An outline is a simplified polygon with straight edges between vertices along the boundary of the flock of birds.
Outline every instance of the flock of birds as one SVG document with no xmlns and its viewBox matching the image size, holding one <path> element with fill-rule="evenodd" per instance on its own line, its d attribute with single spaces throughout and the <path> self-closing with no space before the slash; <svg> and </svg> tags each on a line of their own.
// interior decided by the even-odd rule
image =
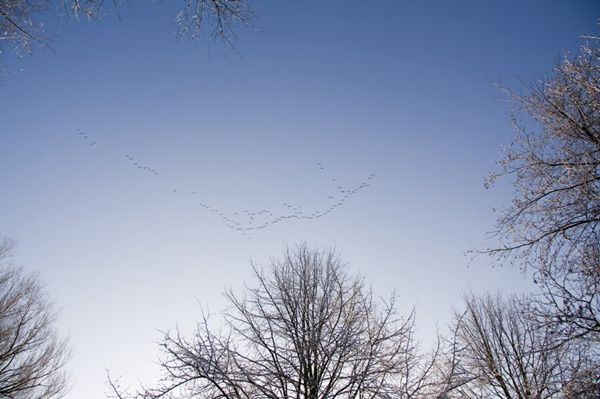
<svg viewBox="0 0 600 399">
<path fill-rule="evenodd" d="M 251 239 L 251 232 L 288 220 L 309 220 L 318 219 L 326 216 L 345 204 L 349 199 L 360 191 L 370 186 L 370 182 L 376 175 L 371 174 L 354 187 L 345 187 L 338 184 L 336 178 L 330 178 L 332 189 L 327 197 L 326 204 L 322 209 L 309 212 L 305 211 L 301 205 L 295 205 L 288 203 L 282 203 L 280 209 L 275 211 L 265 209 L 257 210 L 246 209 L 242 211 L 227 213 L 206 203 L 196 203 L 199 207 L 219 217 L 227 227 L 241 233 Z M 128 153 L 125 157 L 131 166 L 143 172 L 155 175 L 160 175 L 157 170 L 139 161 Z M 91 146 L 98 144 L 89 135 L 80 129 L 77 129 L 78 136 Z M 183 193 L 196 196 L 198 191 L 181 190 L 174 187 L 172 193 Z M 321 162 L 317 162 L 317 167 L 321 170 L 327 169 Z"/>
</svg>

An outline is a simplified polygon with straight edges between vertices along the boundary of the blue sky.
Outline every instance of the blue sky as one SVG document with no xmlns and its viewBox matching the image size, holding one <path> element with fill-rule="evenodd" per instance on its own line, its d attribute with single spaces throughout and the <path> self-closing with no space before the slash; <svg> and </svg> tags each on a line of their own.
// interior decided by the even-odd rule
<svg viewBox="0 0 600 399">
<path fill-rule="evenodd" d="M 222 288 L 239 287 L 251 278 L 250 260 L 265 265 L 286 246 L 305 240 L 312 246 L 336 246 L 353 272 L 363 273 L 379 294 L 397 288 L 404 313 L 416 305 L 418 326 L 426 340 L 434 334 L 436 322 L 443 328 L 464 290 L 529 291 L 529 279 L 511 269 L 491 267 L 486 259 L 464 256 L 469 249 L 483 246 L 495 220 L 491 207 L 509 205 L 511 189 L 507 181 L 488 191 L 482 184 L 503 144 L 511 142 L 509 105 L 493 85 L 494 81 L 520 89 L 520 82 L 548 71 L 563 48 L 576 49 L 581 34 L 597 34 L 600 5 L 596 0 L 554 1 L 287 1 L 260 1 L 256 25 L 262 32 L 240 32 L 237 48 L 242 57 L 219 43 L 177 41 L 171 23 L 179 4 L 132 1 L 121 10 L 121 23 L 112 12 L 100 21 L 72 23 L 60 32 L 53 47 L 19 61 L 4 56 L 6 75 L 0 88 L 0 233 L 20 241 L 13 262 L 39 272 L 61 311 L 58 330 L 69 335 L 75 352 L 70 367 L 75 384 L 67 399 L 104 397 L 106 368 L 133 385 L 156 376 L 158 329 L 191 329 L 200 312 L 198 302 L 217 312 L 223 307 Z M 263 224 L 266 228 L 238 231 Z"/>
</svg>

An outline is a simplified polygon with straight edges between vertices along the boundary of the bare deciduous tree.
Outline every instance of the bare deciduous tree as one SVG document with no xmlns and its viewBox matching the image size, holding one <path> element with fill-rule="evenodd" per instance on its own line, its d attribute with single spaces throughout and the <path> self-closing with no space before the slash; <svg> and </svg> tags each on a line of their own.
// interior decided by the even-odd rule
<svg viewBox="0 0 600 399">
<path fill-rule="evenodd" d="M 600 368 L 599 364 L 591 362 L 587 366 L 577 373 L 571 381 L 563 387 L 564 399 L 596 399 L 600 398 L 600 374 L 598 371 Z"/>
<path fill-rule="evenodd" d="M 0 263 L 0 397 L 19 399 L 58 398 L 66 393 L 68 386 L 64 367 L 69 357 L 69 352 L 65 341 L 59 338 L 54 328 L 56 313 L 36 275 L 28 275 L 22 270 Z M 9 256 L 14 245 L 13 241 L 5 238 L 0 243 L 0 261 Z"/>
<path fill-rule="evenodd" d="M 212 30 L 208 37 L 209 41 L 220 38 L 233 47 L 237 37 L 237 31 L 241 28 L 254 28 L 253 21 L 256 9 L 247 0 L 186 0 L 186 6 L 176 15 L 175 22 L 176 32 L 178 36 L 188 37 L 190 40 L 195 41 L 200 37 L 204 28 L 207 27 Z"/>
<path fill-rule="evenodd" d="M 0 4 L 0 54 L 6 51 L 8 46 L 12 46 L 11 50 L 19 56 L 31 52 L 36 46 L 49 46 L 52 40 L 53 33 L 48 30 L 48 22 L 56 17 L 60 18 L 84 15 L 91 19 L 97 16 L 102 8 L 103 2 L 98 0 L 2 0 Z"/>
<path fill-rule="evenodd" d="M 125 395 L 114 380 L 111 384 L 117 397 L 162 398 L 210 397 L 215 398 L 415 398 L 426 397 L 433 388 L 428 380 L 435 358 L 419 351 L 413 334 L 414 314 L 400 318 L 397 314 L 394 294 L 386 301 L 376 300 L 362 278 L 350 276 L 334 251 L 309 250 L 304 244 L 293 250 L 287 250 L 282 261 L 274 261 L 267 271 L 255 268 L 256 286 L 246 286 L 246 295 L 240 296 L 228 289 L 226 297 L 232 306 L 225 313 L 225 329 L 218 332 L 211 331 L 207 317 L 200 322 L 192 339 L 186 339 L 178 332 L 165 334 L 161 345 L 165 356 L 160 364 L 165 376 L 157 386 L 141 390 L 136 395 Z"/>
<path fill-rule="evenodd" d="M 567 398 L 570 386 L 572 392 L 589 382 L 591 377 L 590 372 L 597 376 L 597 366 L 587 346 L 579 342 L 563 342 L 557 338 L 554 332 L 545 326 L 540 326 L 535 320 L 528 317 L 528 302 L 513 296 L 505 301 L 500 295 L 494 296 L 488 294 L 480 296 L 472 294 L 465 297 L 466 311 L 456 314 L 456 344 L 451 361 L 451 388 L 447 392 L 446 397 L 473 399 L 494 398 L 510 399 L 515 398 Z"/>
<path fill-rule="evenodd" d="M 82 15 L 90 19 L 101 18 L 107 10 L 103 0 L 1 0 L 0 5 L 0 53 L 10 50 L 19 55 L 28 53 L 38 46 L 49 46 L 54 33 L 48 30 L 48 22 L 58 18 L 62 21 L 78 17 Z M 237 29 L 245 27 L 253 27 L 252 21 L 255 11 L 246 0 L 185 0 L 184 6 L 174 19 L 177 35 L 184 37 L 188 37 L 192 40 L 198 39 L 204 29 L 209 29 L 208 40 L 220 38 L 230 45 L 234 45 Z M 123 0 L 112 0 L 113 10 L 118 13 Z M 159 4 L 164 0 L 154 0 Z"/>
<path fill-rule="evenodd" d="M 538 309 L 540 318 L 557 328 L 561 327 L 566 339 L 583 337 L 600 342 L 600 51 L 597 38 L 589 38 L 576 55 L 566 53 L 563 59 L 556 65 L 550 78 L 530 85 L 528 94 L 522 95 L 506 90 L 516 105 L 516 116 L 524 116 L 535 123 L 534 128 L 528 128 L 523 121 L 515 122 L 518 133 L 513 143 L 506 149 L 500 164 L 503 171 L 490 175 L 489 185 L 502 176 L 512 176 L 515 181 L 516 194 L 510 207 L 500 210 L 495 234 L 500 243 L 487 251 L 499 261 L 534 270 L 536 281 L 541 284 L 543 294 Z"/>
</svg>

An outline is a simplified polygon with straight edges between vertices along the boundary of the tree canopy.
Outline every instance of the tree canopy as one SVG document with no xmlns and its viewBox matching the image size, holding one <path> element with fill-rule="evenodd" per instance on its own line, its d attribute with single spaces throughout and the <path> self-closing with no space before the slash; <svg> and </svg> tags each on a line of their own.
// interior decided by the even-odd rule
<svg viewBox="0 0 600 399">
<path fill-rule="evenodd" d="M 49 27 L 49 22 L 64 24 L 73 19 L 84 17 L 90 19 L 101 19 L 107 12 L 112 11 L 118 13 L 123 4 L 122 0 L 113 0 L 108 6 L 102 0 L 3 0 L 0 4 L 0 54 L 6 52 L 12 52 L 20 56 L 32 52 L 36 47 L 52 45 L 54 33 Z M 208 31 L 208 39 L 213 40 L 219 38 L 229 44 L 233 45 L 236 38 L 236 33 L 240 27 L 251 27 L 255 9 L 246 0 L 185 0 L 182 9 L 174 16 L 175 30 L 178 35 L 195 40 L 199 38 L 204 30 Z M 163 0 L 155 0 L 159 5 Z"/>
<path fill-rule="evenodd" d="M 14 248 L 14 241 L 7 238 L 0 240 L 0 397 L 17 399 L 60 398 L 68 391 L 68 381 L 64 368 L 70 355 L 66 342 L 59 337 L 54 327 L 57 315 L 37 276 L 29 274 L 4 262 Z"/>
<path fill-rule="evenodd" d="M 515 106 L 515 125 L 518 133 L 511 145 L 505 148 L 501 163 L 502 171 L 491 174 L 488 185 L 503 176 L 512 176 L 516 192 L 511 206 L 498 211 L 498 221 L 495 232 L 499 245 L 486 251 L 501 263 L 507 262 L 521 268 L 533 270 L 535 279 L 542 288 L 543 296 L 537 310 L 543 320 L 563 332 L 565 336 L 577 338 L 587 334 L 589 339 L 600 342 L 600 55 L 598 38 L 588 38 L 576 54 L 565 53 L 553 70 L 550 78 L 530 83 L 527 94 L 518 94 L 506 88 Z"/>
<path fill-rule="evenodd" d="M 504 298 L 499 294 L 493 295 L 489 293 L 481 295 L 470 293 L 464 297 L 465 309 L 455 313 L 453 343 L 449 371 L 450 388 L 447 392 L 447 397 L 464 399 L 491 398 L 505 399 L 518 398 L 570 398 L 575 386 L 579 395 L 588 395 L 597 391 L 597 386 L 590 377 L 598 367 L 598 360 L 591 356 L 588 343 L 581 341 L 562 342 L 552 329 L 538 324 L 536 320 L 527 316 L 530 299 L 511 296 Z"/>
<path fill-rule="evenodd" d="M 311 250 L 304 244 L 292 250 L 288 249 L 282 260 L 274 261 L 267 270 L 254 268 L 255 284 L 247 287 L 241 296 L 228 289 L 226 296 L 231 306 L 224 314 L 224 329 L 212 331 L 206 318 L 201 320 L 192 338 L 185 338 L 179 331 L 165 334 L 161 347 L 165 356 L 160 364 L 165 376 L 157 386 L 139 391 L 132 397 L 147 398 L 171 397 L 176 398 L 197 397 L 242 398 L 384 398 L 388 397 L 411 398 L 429 397 L 434 386 L 429 381 L 435 358 L 421 353 L 414 336 L 414 313 L 404 317 L 397 315 L 395 294 L 384 301 L 378 301 L 361 277 L 352 277 L 334 251 Z M 120 398 L 129 397 L 118 388 L 118 382 L 112 382 L 115 393 Z"/>
</svg>

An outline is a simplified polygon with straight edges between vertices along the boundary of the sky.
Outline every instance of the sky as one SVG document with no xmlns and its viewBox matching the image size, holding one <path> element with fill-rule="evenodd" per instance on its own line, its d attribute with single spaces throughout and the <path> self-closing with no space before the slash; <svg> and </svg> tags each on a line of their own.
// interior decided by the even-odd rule
<svg viewBox="0 0 600 399">
<path fill-rule="evenodd" d="M 172 22 L 181 3 L 132 0 L 122 7 L 119 18 L 109 7 L 102 20 L 73 22 L 60 28 L 51 49 L 42 49 L 20 60 L 3 54 L 5 72 L 0 89 L 0 234 L 19 241 L 12 263 L 40 274 L 61 313 L 56 328 L 69 338 L 74 354 L 68 366 L 74 383 L 66 399 L 101 399 L 107 393 L 106 372 L 135 388 L 156 378 L 161 332 L 178 327 L 190 334 L 203 306 L 216 316 L 226 305 L 222 289 L 243 290 L 243 283 L 253 283 L 251 264 L 267 266 L 289 246 L 305 241 L 311 247 L 335 247 L 353 273 L 364 275 L 376 294 L 398 291 L 402 314 L 416 308 L 418 331 L 426 342 L 447 325 L 466 291 L 530 292 L 535 289 L 528 276 L 508 267 L 493 267 L 485 256 L 472 258 L 467 251 L 491 245 L 486 239 L 495 222 L 494 208 L 510 205 L 512 191 L 509 178 L 486 191 L 483 184 L 503 146 L 511 142 L 510 105 L 495 85 L 511 86 L 517 92 L 524 90 L 523 82 L 549 72 L 563 49 L 576 50 L 581 34 L 598 34 L 599 1 L 595 0 L 551 1 L 333 0 L 257 1 L 256 31 L 240 30 L 235 50 L 219 42 L 177 40 Z"/>
</svg>

